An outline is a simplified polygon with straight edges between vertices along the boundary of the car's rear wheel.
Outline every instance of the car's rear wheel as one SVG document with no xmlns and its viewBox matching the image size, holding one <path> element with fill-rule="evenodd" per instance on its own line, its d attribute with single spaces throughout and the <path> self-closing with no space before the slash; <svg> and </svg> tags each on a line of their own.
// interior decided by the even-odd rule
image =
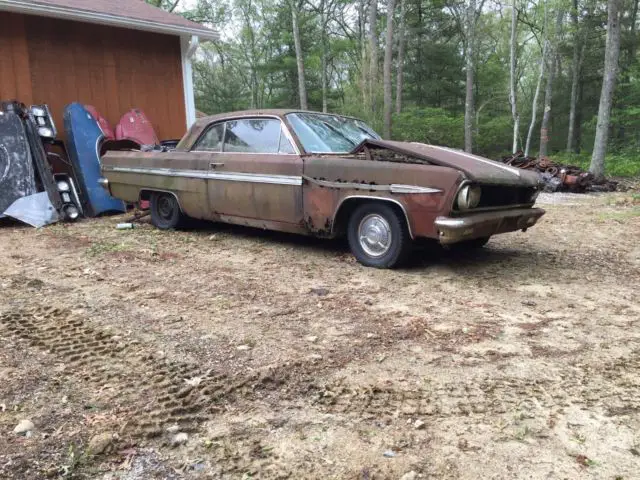
<svg viewBox="0 0 640 480">
<path fill-rule="evenodd" d="M 350 216 L 348 226 L 348 239 L 351 251 L 359 262 L 363 265 L 378 268 L 391 268 L 401 265 L 410 252 L 412 243 L 404 216 L 399 213 L 389 204 L 372 202 L 363 204 L 356 208 Z"/>
<path fill-rule="evenodd" d="M 155 192 L 151 194 L 150 200 L 151 218 L 153 225 L 160 229 L 170 229 L 180 227 L 183 221 L 183 217 L 177 200 L 175 196 L 171 194 L 162 192 Z"/>
</svg>

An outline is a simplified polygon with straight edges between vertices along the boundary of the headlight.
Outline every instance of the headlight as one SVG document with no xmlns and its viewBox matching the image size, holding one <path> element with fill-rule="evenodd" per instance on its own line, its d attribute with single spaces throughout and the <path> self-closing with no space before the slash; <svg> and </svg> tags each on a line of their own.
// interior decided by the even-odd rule
<svg viewBox="0 0 640 480">
<path fill-rule="evenodd" d="M 42 137 L 50 138 L 54 138 L 55 134 L 51 128 L 45 127 L 40 127 L 38 130 L 38 134 Z"/>
<path fill-rule="evenodd" d="M 41 107 L 37 106 L 32 106 L 31 109 L 31 113 L 36 117 L 43 117 L 47 116 L 47 113 L 45 109 Z"/>
<path fill-rule="evenodd" d="M 80 215 L 80 213 L 78 209 L 75 205 L 71 204 L 68 204 L 63 207 L 63 210 L 65 214 L 67 220 L 76 220 Z"/>
<path fill-rule="evenodd" d="M 62 192 L 66 192 L 70 191 L 70 186 L 68 182 L 63 180 L 57 182 L 57 186 L 59 191 Z"/>
<path fill-rule="evenodd" d="M 475 208 L 479 205 L 481 196 L 481 190 L 479 186 L 466 185 L 462 188 L 458 194 L 457 199 L 457 205 L 460 210 L 467 210 Z"/>
</svg>

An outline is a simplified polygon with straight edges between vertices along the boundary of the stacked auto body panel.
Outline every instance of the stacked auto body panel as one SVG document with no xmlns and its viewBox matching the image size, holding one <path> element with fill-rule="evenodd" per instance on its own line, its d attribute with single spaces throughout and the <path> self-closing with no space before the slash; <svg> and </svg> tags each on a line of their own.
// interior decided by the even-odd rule
<svg viewBox="0 0 640 480">
<path fill-rule="evenodd" d="M 0 107 L 0 216 L 10 216 L 35 226 L 42 226 L 56 221 L 64 216 L 62 200 L 38 130 L 38 126 L 33 116 L 25 106 L 17 102 L 3 102 Z"/>
<path fill-rule="evenodd" d="M 598 180 L 590 173 L 576 166 L 559 164 L 547 158 L 526 157 L 523 152 L 518 152 L 512 155 L 503 157 L 502 162 L 508 165 L 537 172 L 541 177 L 544 183 L 544 191 L 551 192 L 566 191 L 575 193 L 592 192 L 608 192 L 617 190 L 617 183 L 609 180 Z"/>
</svg>

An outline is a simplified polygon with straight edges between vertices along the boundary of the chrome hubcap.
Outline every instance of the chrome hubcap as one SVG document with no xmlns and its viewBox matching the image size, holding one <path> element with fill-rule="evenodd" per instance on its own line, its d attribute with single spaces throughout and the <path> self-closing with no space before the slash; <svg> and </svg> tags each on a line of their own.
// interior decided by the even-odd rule
<svg viewBox="0 0 640 480">
<path fill-rule="evenodd" d="M 161 217 L 167 219 L 171 217 L 173 212 L 173 208 L 171 200 L 165 196 L 161 196 L 158 200 L 158 212 Z"/>
<path fill-rule="evenodd" d="M 359 241 L 362 248 L 366 254 L 372 257 L 379 257 L 387 253 L 391 246 L 392 242 L 392 235 L 390 226 L 385 218 L 377 214 L 369 214 L 363 218 L 359 225 L 358 232 Z"/>
</svg>

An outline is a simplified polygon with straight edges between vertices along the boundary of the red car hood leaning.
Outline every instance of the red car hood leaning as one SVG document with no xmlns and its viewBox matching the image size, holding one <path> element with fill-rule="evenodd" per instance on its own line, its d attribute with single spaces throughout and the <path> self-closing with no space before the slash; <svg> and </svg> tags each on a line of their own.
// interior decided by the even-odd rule
<svg viewBox="0 0 640 480">
<path fill-rule="evenodd" d="M 435 165 L 451 167 L 463 172 L 468 179 L 480 183 L 491 184 L 531 186 L 537 186 L 540 182 L 538 175 L 534 173 L 512 167 L 489 159 L 450 148 L 417 143 L 369 139 L 364 141 L 350 153 L 359 153 L 368 148 L 384 148 L 405 155 L 428 161 Z"/>
</svg>

